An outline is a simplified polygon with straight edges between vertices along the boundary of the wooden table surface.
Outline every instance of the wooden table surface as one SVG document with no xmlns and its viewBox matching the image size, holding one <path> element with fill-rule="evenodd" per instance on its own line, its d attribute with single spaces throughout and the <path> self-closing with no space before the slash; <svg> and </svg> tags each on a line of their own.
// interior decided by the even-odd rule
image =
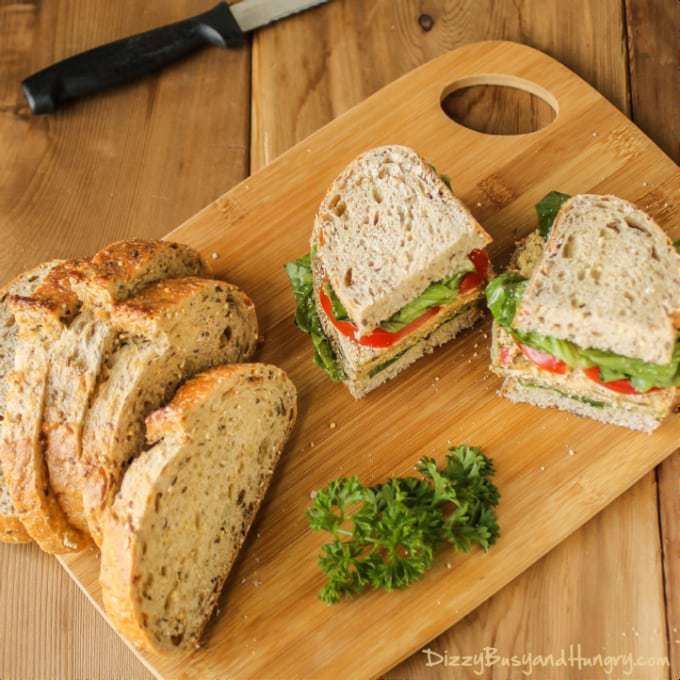
<svg viewBox="0 0 680 680">
<path fill-rule="evenodd" d="M 308 134 L 395 78 L 431 58 L 467 42 L 495 38 L 520 41 L 548 52 L 585 78 L 631 118 L 676 161 L 680 158 L 680 66 L 678 62 L 680 3 L 673 0 L 339 0 L 259 32 L 245 50 L 209 50 L 134 86 L 75 105 L 56 116 L 33 118 L 19 95 L 18 82 L 32 71 L 90 46 L 182 18 L 212 6 L 214 0 L 125 0 L 0 0 L 0 278 L 4 279 L 44 259 L 89 254 L 110 240 L 128 237 L 159 237 Z M 578 653 L 581 644 L 582 655 L 631 653 L 642 658 L 631 674 L 576 662 L 567 672 L 556 665 L 535 669 L 531 677 L 541 680 L 620 678 L 676 680 L 680 675 L 680 454 L 676 454 L 510 585 L 428 647 L 439 654 L 472 655 L 494 647 L 500 656 Z M 109 628 L 57 564 L 34 546 L 0 546 L 0 676 L 1 680 L 90 679 L 142 680 L 152 677 Z M 472 91 L 450 103 L 453 114 L 486 131 L 519 130 L 542 119 L 543 112 L 533 101 L 497 92 Z M 386 675 L 391 680 L 479 677 L 480 669 L 427 664 L 427 655 L 420 652 Z M 498 680 L 524 677 L 522 669 L 497 666 L 482 676 Z"/>
</svg>

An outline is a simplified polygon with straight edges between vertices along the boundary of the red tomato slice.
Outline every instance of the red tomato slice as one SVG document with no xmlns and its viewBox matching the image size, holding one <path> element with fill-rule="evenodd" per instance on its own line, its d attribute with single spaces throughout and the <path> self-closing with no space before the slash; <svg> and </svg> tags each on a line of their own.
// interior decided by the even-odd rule
<svg viewBox="0 0 680 680">
<path fill-rule="evenodd" d="M 519 348 L 526 357 L 542 369 L 557 374 L 564 374 L 568 372 L 569 368 L 566 363 L 560 360 L 551 354 L 540 351 L 518 342 Z"/>
<path fill-rule="evenodd" d="M 510 349 L 505 345 L 500 348 L 500 358 L 502 366 L 508 366 L 511 362 L 511 358 Z"/>
<path fill-rule="evenodd" d="M 487 253 L 483 250 L 476 249 L 470 252 L 469 258 L 475 266 L 475 271 L 467 274 L 463 277 L 459 286 L 459 293 L 463 294 L 479 286 L 487 280 L 490 262 Z"/>
<path fill-rule="evenodd" d="M 658 390 L 659 388 L 654 387 L 642 392 L 637 390 L 628 379 L 622 379 L 610 381 L 602 381 L 599 367 L 595 366 L 584 370 L 585 375 L 596 383 L 613 391 L 624 394 L 635 395 L 650 393 Z"/>
<path fill-rule="evenodd" d="M 434 307 L 428 310 L 415 320 L 406 326 L 401 331 L 395 332 L 390 332 L 380 328 L 376 329 L 368 335 L 358 338 L 356 336 L 356 325 L 351 322 L 345 321 L 337 321 L 333 315 L 332 304 L 330 299 L 322 288 L 319 292 L 320 301 L 323 309 L 333 325 L 339 330 L 341 334 L 353 340 L 361 345 L 377 348 L 384 348 L 389 347 L 410 333 L 414 331 L 428 320 L 439 312 L 440 307 Z"/>
</svg>

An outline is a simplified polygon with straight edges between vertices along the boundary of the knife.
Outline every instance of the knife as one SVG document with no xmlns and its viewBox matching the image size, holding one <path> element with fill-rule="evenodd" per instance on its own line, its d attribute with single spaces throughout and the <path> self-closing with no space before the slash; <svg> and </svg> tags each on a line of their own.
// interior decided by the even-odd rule
<svg viewBox="0 0 680 680">
<path fill-rule="evenodd" d="M 226 48 L 244 46 L 245 33 L 291 15 L 324 3 L 329 0 L 244 0 L 230 6 L 224 1 L 208 11 L 188 19 L 103 45 L 68 58 L 31 75 L 22 82 L 23 92 L 32 112 L 36 114 L 52 113 L 66 102 L 134 81 L 158 70 L 201 48 L 211 45 Z"/>
</svg>

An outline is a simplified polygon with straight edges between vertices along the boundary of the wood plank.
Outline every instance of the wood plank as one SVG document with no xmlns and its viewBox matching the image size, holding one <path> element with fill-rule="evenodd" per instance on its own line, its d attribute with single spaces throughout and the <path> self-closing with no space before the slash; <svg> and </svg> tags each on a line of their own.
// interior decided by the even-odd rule
<svg viewBox="0 0 680 680">
<path fill-rule="evenodd" d="M 678 112 L 680 105 L 680 58 L 678 52 L 678 28 L 680 24 L 680 3 L 674 0 L 625 0 L 626 19 L 630 71 L 630 85 L 633 121 L 644 131 L 676 162 L 680 162 L 680 116 Z"/>
<path fill-rule="evenodd" d="M 671 235 L 679 234 L 680 205 L 675 202 L 680 183 L 675 165 L 603 97 L 559 63 L 537 51 L 513 42 L 473 43 L 431 61 L 346 113 L 245 181 L 169 235 L 218 256 L 218 270 L 252 294 L 266 339 L 259 358 L 284 367 L 299 388 L 301 418 L 258 518 L 256 530 L 232 573 L 224 594 L 224 615 L 217 619 L 205 647 L 183 658 L 144 657 L 165 676 L 250 678 L 269 675 L 273 667 L 281 677 L 374 677 L 469 613 L 631 486 L 677 447 L 680 419 L 670 418 L 650 436 L 508 402 L 497 397 L 498 380 L 488 377 L 488 340 L 482 327 L 441 349 L 363 402 L 354 402 L 341 386 L 332 386 L 312 363 L 310 347 L 292 328 L 294 304 L 281 264 L 307 250 L 312 217 L 331 179 L 363 149 L 396 139 L 421 150 L 432 162 L 455 177 L 457 191 L 495 237 L 493 256 L 507 257 L 515 235 L 528 232 L 534 201 L 555 185 L 568 192 L 609 190 L 647 207 Z M 351 471 L 369 482 L 409 471 L 421 453 L 442 453 L 448 440 L 476 442 L 497 459 L 497 482 L 504 495 L 500 518 L 505 533 L 489 554 L 441 555 L 438 566 L 404 593 L 371 593 L 331 609 L 316 599 L 321 577 L 312 558 L 323 539 L 307 531 L 304 513 L 311 492 L 332 477 Z M 554 123 L 529 136 L 486 136 L 450 122 L 441 111 L 440 97 L 456 83 L 472 83 L 480 74 L 503 73 L 497 80 L 539 93 L 560 111 Z M 97 599 L 97 564 L 92 555 L 86 553 L 60 558 Z M 452 570 L 445 567 L 447 557 L 456 563 Z"/>
<path fill-rule="evenodd" d="M 633 120 L 665 151 L 676 161 L 680 163 L 680 117 L 677 112 L 680 105 L 680 71 L 678 59 L 678 27 L 680 23 L 680 4 L 674 0 L 625 0 L 630 73 L 632 112 Z M 665 582 L 668 639 L 672 678 L 680 677 L 680 565 L 680 528 L 677 520 L 680 515 L 680 497 L 677 490 L 680 480 L 680 451 L 665 461 L 657 470 L 659 485 L 659 509 Z"/>
<path fill-rule="evenodd" d="M 625 51 L 621 36 L 623 20 L 620 3 L 541 3 L 540 11 L 535 4 L 487 3 L 376 3 L 369 15 L 359 3 L 344 2 L 342 7 L 324 8 L 310 16 L 270 28 L 256 36 L 253 47 L 253 137 L 251 155 L 256 170 L 344 110 L 425 60 L 470 40 L 490 38 L 515 39 L 537 46 L 563 61 L 609 97 L 622 110 L 629 114 Z M 622 638 L 622 627 L 642 629 L 647 616 L 658 617 L 664 603 L 659 600 L 660 574 L 657 551 L 658 530 L 648 519 L 656 514 L 656 495 L 651 474 L 638 486 L 478 610 L 432 643 L 431 648 L 470 653 L 501 640 L 504 654 L 560 650 L 579 638 L 597 647 L 621 639 L 624 651 L 642 651 L 638 637 Z M 491 94 L 464 96 L 451 100 L 451 109 L 478 129 L 501 131 L 509 125 L 517 132 L 543 124 L 552 117 L 543 110 L 529 110 L 521 96 L 503 96 L 497 91 Z M 387 675 L 389 679 L 452 677 L 452 668 L 425 668 L 420 652 Z M 618 587 L 603 587 L 601 575 L 611 569 L 620 570 L 630 587 L 623 592 L 646 592 L 639 598 L 625 600 L 630 608 L 615 617 L 606 616 L 611 604 L 621 601 Z M 562 565 L 581 560 L 585 545 L 596 569 L 588 570 L 589 579 L 578 570 L 565 570 Z M 305 46 L 303 35 L 309 26 L 322 45 L 316 57 Z M 428 13 L 435 23 L 429 32 L 424 32 L 418 20 L 421 13 Z M 632 535 L 645 542 L 638 553 L 629 549 Z M 591 609 L 570 606 L 574 598 L 592 602 Z M 648 516 L 630 510 L 638 502 Z M 639 573 L 654 573 L 652 579 L 639 579 Z M 645 571 L 640 571 L 637 559 L 646 560 Z M 518 120 L 528 110 L 530 120 Z M 592 609 L 599 613 L 595 627 Z M 518 625 L 525 633 L 516 636 Z M 565 30 L 555 32 L 557 23 Z M 508 610 L 520 612 L 508 617 Z"/>
<path fill-rule="evenodd" d="M 680 678 L 680 529 L 677 524 L 680 513 L 680 495 L 678 491 L 680 483 L 680 453 L 676 453 L 661 464 L 657 470 L 659 485 L 659 507 L 665 581 L 666 615 L 668 643 L 671 666 L 671 678 Z"/>
<path fill-rule="evenodd" d="M 134 236 L 157 238 L 243 178 L 248 173 L 250 50 L 208 50 L 148 81 L 77 104 L 52 117 L 31 117 L 17 86 L 22 78 L 58 59 L 106 41 L 188 16 L 215 4 L 212 0 L 178 0 L 154 4 L 141 0 L 113 3 L 102 0 L 56 0 L 44 2 L 1 0 L 0 5 L 0 229 L 4 240 L 0 252 L 1 280 L 44 259 L 91 253 L 109 240 Z M 140 680 L 151 677 L 109 627 L 56 562 L 35 548 L 0 545 L 0 677 L 12 680 L 77 677 L 111 677 Z"/>
</svg>

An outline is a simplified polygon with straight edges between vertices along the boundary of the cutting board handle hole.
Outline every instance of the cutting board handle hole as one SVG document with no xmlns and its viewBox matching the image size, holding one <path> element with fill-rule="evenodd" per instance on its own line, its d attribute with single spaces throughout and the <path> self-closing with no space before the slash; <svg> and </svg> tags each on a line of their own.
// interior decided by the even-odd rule
<svg viewBox="0 0 680 680">
<path fill-rule="evenodd" d="M 494 135 L 516 135 L 533 133 L 545 128 L 554 121 L 558 114 L 559 106 L 555 97 L 545 89 L 530 81 L 511 76 L 491 74 L 474 76 L 459 80 L 447 86 L 441 94 L 441 107 L 445 114 L 456 123 L 474 131 Z"/>
</svg>

